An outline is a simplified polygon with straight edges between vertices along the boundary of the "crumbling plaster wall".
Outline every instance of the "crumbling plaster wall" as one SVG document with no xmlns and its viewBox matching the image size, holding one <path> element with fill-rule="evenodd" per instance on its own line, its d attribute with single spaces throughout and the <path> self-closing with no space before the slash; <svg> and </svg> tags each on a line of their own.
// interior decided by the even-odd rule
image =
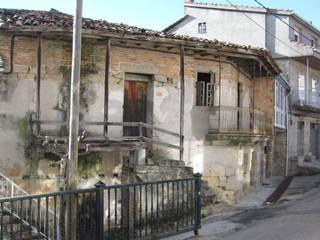
<svg viewBox="0 0 320 240">
<path fill-rule="evenodd" d="M 205 140 L 209 127 L 209 108 L 195 106 L 196 92 L 196 77 L 198 71 L 214 72 L 218 81 L 219 62 L 199 61 L 190 56 L 185 56 L 185 150 L 184 159 L 186 163 L 204 174 L 204 178 L 208 179 L 211 185 L 220 189 L 222 197 L 234 201 L 246 191 L 250 183 L 251 157 L 256 145 L 252 144 L 247 146 L 224 144 L 215 144 Z M 25 140 L 19 138 L 19 130 L 12 125 L 11 129 L 5 124 L 16 124 L 29 112 L 35 112 L 36 106 L 36 39 L 18 39 L 15 48 L 14 73 L 9 76 L 1 75 L 1 82 L 15 83 L 8 94 L 8 101 L 1 101 L 1 114 L 8 114 L 15 121 L 1 121 L 2 131 L 7 135 L 1 134 L 1 149 L 8 147 L 8 151 L 0 153 L 1 165 L 5 167 L 3 171 L 27 188 L 31 192 L 43 192 L 57 190 L 57 169 L 48 167 L 49 160 L 47 155 L 40 155 L 35 168 L 35 177 L 30 176 L 28 161 L 24 153 Z M 109 94 L 109 121 L 123 122 L 123 110 L 125 73 L 147 74 L 153 77 L 153 95 L 149 99 L 153 104 L 152 123 L 157 126 L 179 133 L 180 85 L 180 67 L 178 54 L 169 54 L 161 52 L 118 47 L 112 46 L 111 51 Z M 41 119 L 63 121 L 67 119 L 68 109 L 68 82 L 70 78 L 71 58 L 71 42 L 65 41 L 43 39 L 41 86 Z M 84 42 L 82 56 L 81 99 L 81 121 L 103 121 L 105 46 Z M 108 183 L 114 183 L 120 179 L 122 158 L 127 153 L 106 153 L 89 157 L 82 162 L 80 171 L 81 185 L 85 187 L 91 186 L 98 178 Z M 229 64 L 221 64 L 221 96 L 221 104 L 234 104 L 237 82 L 243 82 L 244 96 L 243 106 L 250 106 L 251 98 L 251 83 Z M 165 148 L 158 148 L 156 152 L 160 156 L 164 156 L 178 160 L 178 151 Z M 154 132 L 155 137 L 163 141 L 179 145 L 178 139 Z M 60 134 L 66 128 L 45 126 L 43 130 L 51 134 L 55 133 Z M 83 126 L 91 136 L 102 132 L 102 127 L 94 127 Z M 122 127 L 109 127 L 109 133 L 113 136 L 122 136 Z M 1 39 L 7 43 L 7 48 L 3 50 L 6 62 L 8 58 L 8 36 L 1 35 Z M 95 158 L 91 166 L 87 164 L 91 157 Z M 22 176 L 27 176 L 29 180 L 22 180 Z M 224 172 L 225 176 L 220 176 Z"/>
<path fill-rule="evenodd" d="M 32 44 L 33 40 L 29 38 L 21 37 L 16 37 L 16 51 L 13 56 L 15 61 L 14 72 L 11 74 L 0 74 L 0 144 L 1 148 L 0 153 L 0 172 L 11 176 L 18 177 L 25 175 L 27 172 L 26 166 L 29 162 L 25 159 L 24 152 L 24 144 L 27 140 L 24 135 L 25 133 L 24 119 L 27 113 L 30 112 L 35 111 L 35 94 L 36 62 L 36 45 Z M 10 36 L 6 34 L 0 34 L 0 50 L 5 62 L 5 72 L 10 71 L 10 51 L 8 47 L 10 44 Z"/>
<path fill-rule="evenodd" d="M 256 143 L 231 143 L 228 141 L 207 141 L 206 138 L 210 128 L 209 123 L 210 109 L 206 107 L 195 106 L 196 84 L 196 80 L 197 72 L 213 72 L 215 76 L 216 90 L 214 100 L 214 106 L 230 106 L 237 106 L 237 92 L 238 82 L 243 83 L 243 92 L 242 107 L 252 107 L 252 82 L 231 65 L 227 63 L 223 63 L 219 67 L 219 62 L 195 60 L 195 71 L 193 74 L 193 97 L 186 96 L 189 99 L 193 99 L 193 103 L 191 103 L 191 112 L 186 111 L 187 115 L 185 120 L 191 124 L 190 131 L 186 130 L 185 137 L 185 160 L 188 165 L 193 167 L 195 172 L 201 172 L 203 175 L 203 179 L 207 180 L 210 186 L 215 188 L 218 194 L 220 199 L 226 200 L 230 202 L 235 202 L 248 192 L 250 187 L 260 183 L 264 180 L 262 172 L 264 171 L 265 161 L 265 156 L 263 152 L 263 146 L 266 144 L 262 142 Z M 221 98 L 219 104 L 219 85 L 220 77 L 219 70 L 221 66 Z M 256 154 L 255 164 L 253 164 L 252 155 Z M 190 118 L 187 116 L 190 113 Z"/>
</svg>

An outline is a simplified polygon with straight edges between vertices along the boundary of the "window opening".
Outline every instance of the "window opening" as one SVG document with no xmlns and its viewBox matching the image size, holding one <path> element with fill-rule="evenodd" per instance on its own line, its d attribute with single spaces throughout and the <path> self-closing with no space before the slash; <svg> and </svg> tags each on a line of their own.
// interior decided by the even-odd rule
<svg viewBox="0 0 320 240">
<path fill-rule="evenodd" d="M 276 90 L 275 97 L 275 125 L 278 127 L 285 128 L 286 126 L 286 91 L 280 83 L 276 82 L 275 92 Z"/>
<path fill-rule="evenodd" d="M 207 31 L 207 29 L 206 22 L 201 22 L 203 23 L 198 23 L 198 33 L 201 34 L 208 32 Z"/>
<path fill-rule="evenodd" d="M 301 73 L 300 72 L 298 81 L 299 83 L 299 97 L 301 100 L 305 100 L 305 77 L 303 73 Z"/>
<path fill-rule="evenodd" d="M 213 88 L 211 82 L 211 74 L 209 73 L 198 73 L 197 78 L 197 100 L 196 105 L 199 106 L 212 106 L 213 104 L 213 95 L 212 97 Z"/>
</svg>

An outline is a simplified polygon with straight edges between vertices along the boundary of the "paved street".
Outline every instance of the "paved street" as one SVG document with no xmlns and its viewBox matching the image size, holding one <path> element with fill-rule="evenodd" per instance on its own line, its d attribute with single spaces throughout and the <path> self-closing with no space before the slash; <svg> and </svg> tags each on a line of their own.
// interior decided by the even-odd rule
<svg viewBox="0 0 320 240">
<path fill-rule="evenodd" d="M 314 176 L 309 176 L 295 177 L 287 190 L 283 195 L 278 204 L 271 206 L 260 206 L 265 200 L 277 187 L 283 178 L 275 177 L 271 179 L 268 185 L 258 188 L 250 193 L 235 206 L 236 211 L 213 216 L 203 219 L 199 237 L 194 237 L 192 232 L 182 234 L 168 238 L 168 240 L 199 239 L 239 240 L 314 240 L 320 240 L 320 175 Z"/>
<path fill-rule="evenodd" d="M 278 206 L 248 211 L 237 215 L 228 220 L 235 225 L 241 223 L 242 227 L 240 230 L 230 234 L 225 235 L 224 237 L 221 236 L 217 239 L 234 240 L 246 240 L 250 239 L 259 240 L 280 240 L 284 239 L 297 240 L 320 240 L 320 188 L 317 188 L 309 191 L 303 199 L 297 200 L 293 202 L 284 204 Z"/>
</svg>

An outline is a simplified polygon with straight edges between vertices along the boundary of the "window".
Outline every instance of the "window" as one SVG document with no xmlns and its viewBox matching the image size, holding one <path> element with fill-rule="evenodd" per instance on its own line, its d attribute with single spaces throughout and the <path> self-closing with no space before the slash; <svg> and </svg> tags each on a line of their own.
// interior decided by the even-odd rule
<svg viewBox="0 0 320 240">
<path fill-rule="evenodd" d="M 314 92 L 318 93 L 318 80 L 314 78 L 312 78 L 312 92 Z"/>
<path fill-rule="evenodd" d="M 286 126 L 286 95 L 285 90 L 282 85 L 278 82 L 276 82 L 275 91 L 276 91 L 275 96 L 275 125 L 278 127 L 285 128 Z"/>
<path fill-rule="evenodd" d="M 311 93 L 311 99 L 312 103 L 310 104 L 317 106 L 319 102 L 319 93 L 318 80 L 314 78 L 312 78 L 312 84 L 311 88 L 312 86 Z"/>
<path fill-rule="evenodd" d="M 315 48 L 318 48 L 318 42 L 317 38 L 313 37 L 312 36 L 311 42 L 311 46 Z"/>
<path fill-rule="evenodd" d="M 295 29 L 294 32 L 294 36 L 293 40 L 297 42 L 302 42 L 302 32 L 301 28 L 300 28 L 296 26 L 293 28 Z"/>
<path fill-rule="evenodd" d="M 211 74 L 209 73 L 198 73 L 197 80 L 197 98 L 196 105 L 199 106 L 212 106 L 213 104 L 213 88 L 211 82 Z M 213 75 L 212 75 L 213 77 L 215 76 Z"/>
<path fill-rule="evenodd" d="M 299 73 L 298 84 L 299 82 L 299 99 L 301 100 L 305 100 L 305 77 L 303 73 Z"/>
<path fill-rule="evenodd" d="M 0 54 L 0 72 L 3 72 L 4 70 L 4 60 L 2 56 Z"/>
<path fill-rule="evenodd" d="M 201 22 L 203 23 L 198 23 L 198 32 L 199 34 L 203 34 L 207 32 L 207 29 L 206 22 Z"/>
<path fill-rule="evenodd" d="M 294 31 L 294 41 L 299 42 L 299 33 L 296 31 Z"/>
</svg>

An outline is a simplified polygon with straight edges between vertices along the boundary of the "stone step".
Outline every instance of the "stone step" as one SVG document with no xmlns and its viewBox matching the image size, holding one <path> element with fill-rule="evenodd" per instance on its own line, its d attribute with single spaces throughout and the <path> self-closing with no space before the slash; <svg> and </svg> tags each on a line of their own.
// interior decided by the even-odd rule
<svg viewBox="0 0 320 240">
<path fill-rule="evenodd" d="M 184 167 L 185 165 L 184 161 L 180 161 L 171 159 L 161 158 L 155 159 L 151 158 L 147 158 L 146 161 L 146 165 L 159 166 L 176 167 Z"/>
<path fill-rule="evenodd" d="M 16 239 L 23 240 L 40 239 L 45 239 L 44 237 L 40 236 L 38 238 L 38 234 L 34 233 L 30 233 L 29 231 L 24 231 L 20 234 L 19 230 L 18 232 L 17 230 L 12 236 L 11 233 L 5 233 L 3 239 L 4 240 L 11 239 L 9 240 Z"/>
</svg>

